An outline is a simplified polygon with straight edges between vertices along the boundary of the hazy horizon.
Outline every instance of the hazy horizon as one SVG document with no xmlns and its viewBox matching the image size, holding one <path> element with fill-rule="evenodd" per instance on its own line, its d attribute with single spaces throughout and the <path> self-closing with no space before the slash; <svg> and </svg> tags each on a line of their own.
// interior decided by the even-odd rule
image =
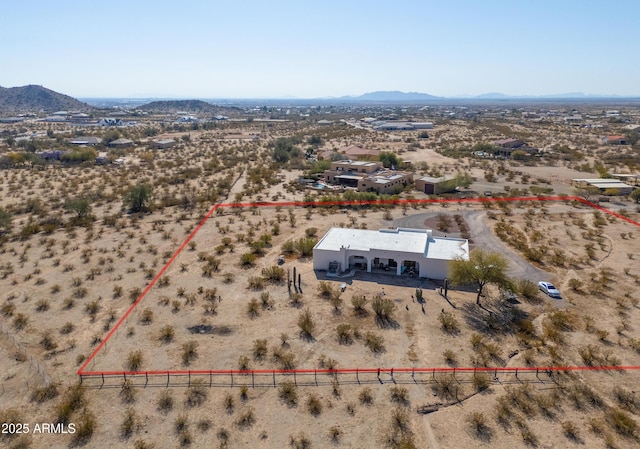
<svg viewBox="0 0 640 449">
<path fill-rule="evenodd" d="M 529 4 L 505 1 L 409 2 L 397 6 L 377 1 L 344 3 L 332 1 L 314 4 L 286 1 L 264 3 L 253 0 L 238 5 L 215 1 L 178 8 L 165 0 L 154 1 L 64 4 L 29 0 L 5 5 L 0 22 L 5 70 L 0 75 L 0 86 L 8 87 L 36 84 L 79 98 L 135 98 L 312 99 L 358 95 L 376 91 L 420 92 L 442 97 L 470 97 L 496 92 L 511 96 L 546 96 L 580 92 L 586 95 L 629 97 L 640 97 L 640 61 L 633 57 L 640 38 L 640 3 L 620 0 L 613 7 L 602 2 L 569 0 L 557 3 L 547 0 Z"/>
</svg>

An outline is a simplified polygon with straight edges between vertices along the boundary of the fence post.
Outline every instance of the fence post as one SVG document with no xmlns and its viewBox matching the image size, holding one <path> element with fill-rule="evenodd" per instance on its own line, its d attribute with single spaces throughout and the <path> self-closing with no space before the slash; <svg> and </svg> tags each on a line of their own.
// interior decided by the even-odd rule
<svg viewBox="0 0 640 449">
<path fill-rule="evenodd" d="M 145 389 L 148 384 L 148 373 L 149 372 L 145 371 L 146 382 L 145 383 Z"/>
<path fill-rule="evenodd" d="M 210 371 L 210 389 L 212 386 L 212 371 Z"/>
<path fill-rule="evenodd" d="M 104 376 L 104 372 L 102 372 L 101 374 L 102 380 L 102 382 L 101 389 L 104 385 L 105 381 Z"/>
<path fill-rule="evenodd" d="M 314 369 L 314 373 L 315 385 L 318 386 L 317 377 L 317 370 Z"/>
<path fill-rule="evenodd" d="M 274 389 L 276 386 L 275 375 L 275 371 L 276 370 L 272 371 L 273 379 L 273 385 Z"/>
<path fill-rule="evenodd" d="M 83 376 L 84 375 L 80 374 L 80 382 L 81 386 L 83 382 Z"/>
<path fill-rule="evenodd" d="M 188 385 L 190 388 L 191 380 L 191 372 L 192 371 L 188 370 Z"/>
<path fill-rule="evenodd" d="M 253 370 L 251 371 L 252 379 L 252 388 L 255 388 L 255 383 L 254 374 L 255 374 Z"/>
<path fill-rule="evenodd" d="M 359 376 L 358 368 L 356 368 L 356 378 L 359 385 L 360 385 Z"/>
<path fill-rule="evenodd" d="M 230 371 L 231 385 L 232 388 L 234 385 L 233 377 L 233 373 L 234 372 Z"/>
<path fill-rule="evenodd" d="M 294 383 L 297 387 L 297 383 L 296 372 L 294 369 L 293 373 L 294 379 Z"/>
<path fill-rule="evenodd" d="M 168 370 L 167 372 L 167 387 L 169 386 L 170 380 L 170 374 Z"/>
</svg>

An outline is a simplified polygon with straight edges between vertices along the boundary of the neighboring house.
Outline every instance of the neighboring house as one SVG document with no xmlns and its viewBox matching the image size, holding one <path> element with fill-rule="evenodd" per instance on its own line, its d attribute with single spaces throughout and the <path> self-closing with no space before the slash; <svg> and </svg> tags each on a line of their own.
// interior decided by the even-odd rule
<svg viewBox="0 0 640 449">
<path fill-rule="evenodd" d="M 413 177 L 412 173 L 384 169 L 382 162 L 376 162 L 346 160 L 340 161 L 332 162 L 331 169 L 324 171 L 324 181 L 329 184 L 335 184 L 355 188 L 361 192 L 374 192 L 380 194 L 388 194 L 397 193 L 413 182 Z"/>
<path fill-rule="evenodd" d="M 176 123 L 197 123 L 201 121 L 197 118 L 197 117 L 185 115 L 186 116 L 182 116 L 177 119 L 176 118 Z"/>
<path fill-rule="evenodd" d="M 155 140 L 149 143 L 149 147 L 153 149 L 167 149 L 172 147 L 176 145 L 176 141 L 172 139 L 162 139 L 160 140 Z"/>
<path fill-rule="evenodd" d="M 510 138 L 506 139 L 497 140 L 494 144 L 497 149 L 494 155 L 508 158 L 512 156 L 513 151 L 519 150 L 523 151 L 528 154 L 536 153 L 537 149 L 531 147 L 525 142 L 521 140 L 517 139 Z"/>
<path fill-rule="evenodd" d="M 325 120 L 320 120 L 316 123 L 321 126 L 325 126 L 332 125 L 333 123 L 333 121 Z"/>
<path fill-rule="evenodd" d="M 451 261 L 458 258 L 469 260 L 469 245 L 467 239 L 433 237 L 431 230 L 398 228 L 377 231 L 343 228 L 331 228 L 313 249 L 313 270 L 327 271 L 330 276 L 353 270 L 382 273 L 387 272 L 399 275 L 416 275 L 423 278 L 442 279 L 449 277 Z"/>
<path fill-rule="evenodd" d="M 625 136 L 621 135 L 609 135 L 602 138 L 602 142 L 605 144 L 614 145 L 626 145 L 627 143 Z"/>
<path fill-rule="evenodd" d="M 36 154 L 44 160 L 49 161 L 57 160 L 59 161 L 62 155 L 67 153 L 66 151 L 56 150 L 48 150 L 44 151 L 36 152 Z"/>
<path fill-rule="evenodd" d="M 380 151 L 378 150 L 365 149 L 357 145 L 353 145 L 344 147 L 337 150 L 338 153 L 346 155 L 349 159 L 376 159 L 380 156 Z"/>
<path fill-rule="evenodd" d="M 634 187 L 623 182 L 619 180 L 608 178 L 581 178 L 577 179 L 572 179 L 575 186 L 582 187 L 592 186 L 599 189 L 602 194 L 607 190 L 615 189 L 619 191 L 620 195 L 629 195 L 634 189 Z"/>
<path fill-rule="evenodd" d="M 456 178 L 451 176 L 437 177 L 423 177 L 415 180 L 415 188 L 420 191 L 426 194 L 436 194 L 434 195 L 450 192 L 455 190 L 455 186 L 451 181 Z"/>
<path fill-rule="evenodd" d="M 374 127 L 374 129 L 382 131 L 390 131 L 411 130 L 415 130 L 414 126 L 409 123 L 405 122 L 384 122 Z"/>
<path fill-rule="evenodd" d="M 70 144 L 75 145 L 86 145 L 93 146 L 98 145 L 102 143 L 102 139 L 98 137 L 92 136 L 81 136 L 73 138 L 72 138 L 68 140 Z"/>
<path fill-rule="evenodd" d="M 109 148 L 110 147 L 117 148 L 124 148 L 131 147 L 134 143 L 132 140 L 124 138 L 119 138 L 108 143 Z"/>
<path fill-rule="evenodd" d="M 123 123 L 121 119 L 113 117 L 107 117 L 99 120 L 97 124 L 99 126 L 123 126 Z"/>
</svg>

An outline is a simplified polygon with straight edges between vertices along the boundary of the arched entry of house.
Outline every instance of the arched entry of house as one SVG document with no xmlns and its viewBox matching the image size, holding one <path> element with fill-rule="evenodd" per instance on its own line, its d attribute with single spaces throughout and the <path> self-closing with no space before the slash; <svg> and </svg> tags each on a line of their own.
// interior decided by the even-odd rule
<svg viewBox="0 0 640 449">
<path fill-rule="evenodd" d="M 349 256 L 349 258 L 348 263 L 350 268 L 354 268 L 359 270 L 368 271 L 369 267 L 368 264 L 368 260 L 365 256 L 351 255 L 353 256 Z"/>
<path fill-rule="evenodd" d="M 409 260 L 406 260 L 402 262 L 400 269 L 401 270 L 400 274 L 412 276 L 419 276 L 420 271 L 420 267 L 418 262 Z"/>
</svg>

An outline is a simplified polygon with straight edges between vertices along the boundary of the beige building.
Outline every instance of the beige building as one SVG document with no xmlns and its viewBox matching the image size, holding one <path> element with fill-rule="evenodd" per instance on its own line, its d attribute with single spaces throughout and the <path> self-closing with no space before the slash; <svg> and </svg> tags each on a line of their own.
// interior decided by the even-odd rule
<svg viewBox="0 0 640 449">
<path fill-rule="evenodd" d="M 406 186 L 413 183 L 413 177 L 412 173 L 385 169 L 381 162 L 355 161 L 348 160 L 332 162 L 331 169 L 324 171 L 324 182 L 331 184 L 335 184 L 355 188 L 361 192 L 374 192 L 380 194 L 389 194 L 398 193 L 403 190 Z"/>
</svg>

